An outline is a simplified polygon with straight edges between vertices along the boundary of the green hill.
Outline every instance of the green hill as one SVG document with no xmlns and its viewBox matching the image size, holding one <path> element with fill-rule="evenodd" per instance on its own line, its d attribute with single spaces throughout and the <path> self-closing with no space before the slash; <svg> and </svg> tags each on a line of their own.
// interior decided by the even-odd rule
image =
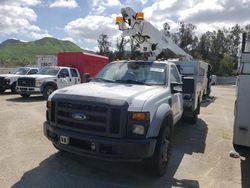
<svg viewBox="0 0 250 188">
<path fill-rule="evenodd" d="M 14 39 L 9 39 L 1 43 L 0 44 L 0 67 L 6 67 L 23 66 L 29 64 L 35 64 L 36 62 L 36 56 L 39 55 L 48 55 L 57 54 L 58 52 L 71 51 L 83 51 L 81 48 L 72 42 L 68 41 L 64 41 L 53 38 L 46 37 L 39 40 L 28 42 L 24 42 Z"/>
</svg>

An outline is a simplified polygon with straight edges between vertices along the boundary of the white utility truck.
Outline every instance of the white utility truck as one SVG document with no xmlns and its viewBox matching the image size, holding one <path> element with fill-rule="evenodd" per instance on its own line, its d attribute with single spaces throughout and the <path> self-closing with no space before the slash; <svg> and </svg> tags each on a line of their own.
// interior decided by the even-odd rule
<svg viewBox="0 0 250 188">
<path fill-rule="evenodd" d="M 31 75 L 20 77 L 19 77 L 17 81 L 16 90 L 22 97 L 26 98 L 28 97 L 32 94 L 42 94 L 45 99 L 47 99 L 50 94 L 57 89 L 60 89 L 69 86 L 73 85 L 78 84 L 81 82 L 80 78 L 80 74 L 76 68 L 64 67 L 44 67 L 35 75 Z"/>
<path fill-rule="evenodd" d="M 238 146 L 245 146 L 250 147 L 250 114 L 249 116 L 250 108 L 250 26 L 248 26 L 247 31 L 248 32 L 243 33 L 242 51 L 240 60 L 239 69 L 239 75 L 237 81 L 236 99 L 235 104 L 235 118 L 234 122 L 233 143 L 234 147 L 237 149 Z"/>
<path fill-rule="evenodd" d="M 124 32 L 123 33 L 124 38 L 127 36 L 133 38 L 135 42 L 136 40 L 141 52 L 148 53 L 150 59 L 155 59 L 164 49 L 168 49 L 182 58 L 168 61 L 174 62 L 177 66 L 182 76 L 183 84 L 184 110 L 183 117 L 188 120 L 192 123 L 196 123 L 200 109 L 200 104 L 204 95 L 209 95 L 209 81 L 210 73 L 209 69 L 211 69 L 210 65 L 200 60 L 195 60 L 178 46 L 169 38 L 163 35 L 162 32 L 157 29 L 150 23 L 144 20 L 144 16 L 142 12 L 137 13 L 131 8 L 127 7 L 127 8 L 122 9 L 122 17 L 117 17 L 115 22 L 119 25 L 119 29 Z M 126 18 L 125 22 L 123 18 Z"/>
<path fill-rule="evenodd" d="M 16 93 L 16 83 L 18 78 L 25 75 L 32 75 L 37 73 L 38 72 L 38 68 L 34 67 L 21 67 L 19 68 L 18 68 L 14 71 L 8 74 L 4 74 L 0 75 L 0 93 L 4 93 L 6 89 L 11 89 L 12 94 L 13 93 Z"/>
<path fill-rule="evenodd" d="M 163 35 L 159 32 L 154 33 L 156 30 L 153 26 L 143 19 L 142 13 L 136 13 L 130 8 L 126 8 L 122 10 L 122 17 L 117 18 L 120 29 L 125 33 L 139 41 L 143 42 L 138 45 L 143 45 L 142 52 L 148 51 L 150 54 L 149 60 L 135 60 L 111 62 L 103 68 L 91 82 L 73 86 L 55 91 L 50 96 L 47 102 L 47 119 L 44 123 L 44 134 L 53 144 L 57 149 L 95 158 L 111 160 L 134 161 L 146 160 L 152 169 L 150 172 L 160 176 L 164 174 L 169 160 L 174 130 L 174 125 L 181 119 L 183 112 L 182 79 L 175 62 L 154 60 L 155 51 L 153 47 L 164 49 L 168 48 L 181 56 L 190 56 L 167 38 L 163 38 Z M 151 40 L 160 37 L 159 40 L 151 44 Z M 195 91 L 190 92 L 191 96 Z M 143 34 L 147 31 L 147 35 Z"/>
</svg>

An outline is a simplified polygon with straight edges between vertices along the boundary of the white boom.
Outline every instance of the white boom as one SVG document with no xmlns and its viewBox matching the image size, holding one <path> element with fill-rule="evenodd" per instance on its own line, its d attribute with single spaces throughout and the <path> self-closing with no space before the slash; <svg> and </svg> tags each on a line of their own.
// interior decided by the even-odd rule
<svg viewBox="0 0 250 188">
<path fill-rule="evenodd" d="M 121 9 L 122 18 L 118 18 L 117 23 L 119 25 L 119 29 L 124 32 L 123 33 L 123 37 L 128 36 L 136 40 L 140 47 L 140 51 L 142 52 L 146 52 L 150 54 L 150 59 L 155 59 L 157 55 L 158 55 L 163 51 L 161 50 L 168 49 L 172 51 L 172 52 L 179 56 L 185 57 L 189 59 L 193 58 L 178 46 L 169 38 L 165 36 L 157 29 L 150 23 L 143 18 L 143 13 L 136 13 L 132 8 L 128 7 Z"/>
</svg>

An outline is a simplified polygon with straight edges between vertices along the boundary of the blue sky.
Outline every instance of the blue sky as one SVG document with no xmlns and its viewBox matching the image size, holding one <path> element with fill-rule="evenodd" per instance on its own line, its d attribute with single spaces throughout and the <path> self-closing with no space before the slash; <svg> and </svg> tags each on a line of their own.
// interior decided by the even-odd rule
<svg viewBox="0 0 250 188">
<path fill-rule="evenodd" d="M 111 41 L 114 47 L 116 39 L 120 34 L 114 23 L 115 17 L 119 14 L 122 7 L 128 6 L 132 7 L 135 11 L 144 11 L 146 19 L 150 21 L 154 26 L 161 29 L 164 22 L 169 22 L 172 31 L 177 30 L 179 21 L 183 21 L 195 24 L 197 27 L 197 33 L 201 33 L 222 27 L 230 27 L 236 24 L 246 25 L 250 23 L 250 14 L 249 10 L 250 4 L 250 0 L 153 0 L 94 0 L 90 1 L 76 0 L 0 0 L 0 15 L 1 19 L 0 26 L 0 42 L 10 38 L 14 38 L 25 41 L 36 40 L 44 37 L 49 36 L 65 40 L 71 40 L 81 47 L 86 49 L 97 50 L 96 40 L 101 33 L 105 33 L 109 35 Z"/>
</svg>

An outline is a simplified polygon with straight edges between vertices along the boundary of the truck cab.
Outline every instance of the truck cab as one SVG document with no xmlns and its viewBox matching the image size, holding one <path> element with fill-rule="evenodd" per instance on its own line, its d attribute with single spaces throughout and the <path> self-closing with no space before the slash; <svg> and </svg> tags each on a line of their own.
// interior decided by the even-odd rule
<svg viewBox="0 0 250 188">
<path fill-rule="evenodd" d="M 51 94 L 47 103 L 47 119 L 44 123 L 44 134 L 53 144 L 56 148 L 62 151 L 67 151 L 81 155 L 97 158 L 111 160 L 134 161 L 149 160 L 154 172 L 160 176 L 164 174 L 170 154 L 171 145 L 173 137 L 174 125 L 181 119 L 183 111 L 182 84 L 181 77 L 175 64 L 168 61 L 116 61 L 108 64 L 99 72 L 93 80 L 88 83 L 73 86 L 58 90 Z"/>
<path fill-rule="evenodd" d="M 62 88 L 80 83 L 80 75 L 77 69 L 69 67 L 44 67 L 35 75 L 31 75 L 20 77 L 18 79 L 16 88 L 18 93 L 23 97 L 29 97 L 30 95 L 37 94 L 42 94 L 45 99 L 47 99 L 49 95 L 57 89 L 61 89 Z"/>
<path fill-rule="evenodd" d="M 39 69 L 35 67 L 22 67 L 18 68 L 12 72 L 8 74 L 1 74 L 0 77 L 0 93 L 4 93 L 6 89 L 11 89 L 12 94 L 13 93 L 16 93 L 16 83 L 18 78 L 24 75 L 32 75 L 37 73 Z"/>
</svg>

